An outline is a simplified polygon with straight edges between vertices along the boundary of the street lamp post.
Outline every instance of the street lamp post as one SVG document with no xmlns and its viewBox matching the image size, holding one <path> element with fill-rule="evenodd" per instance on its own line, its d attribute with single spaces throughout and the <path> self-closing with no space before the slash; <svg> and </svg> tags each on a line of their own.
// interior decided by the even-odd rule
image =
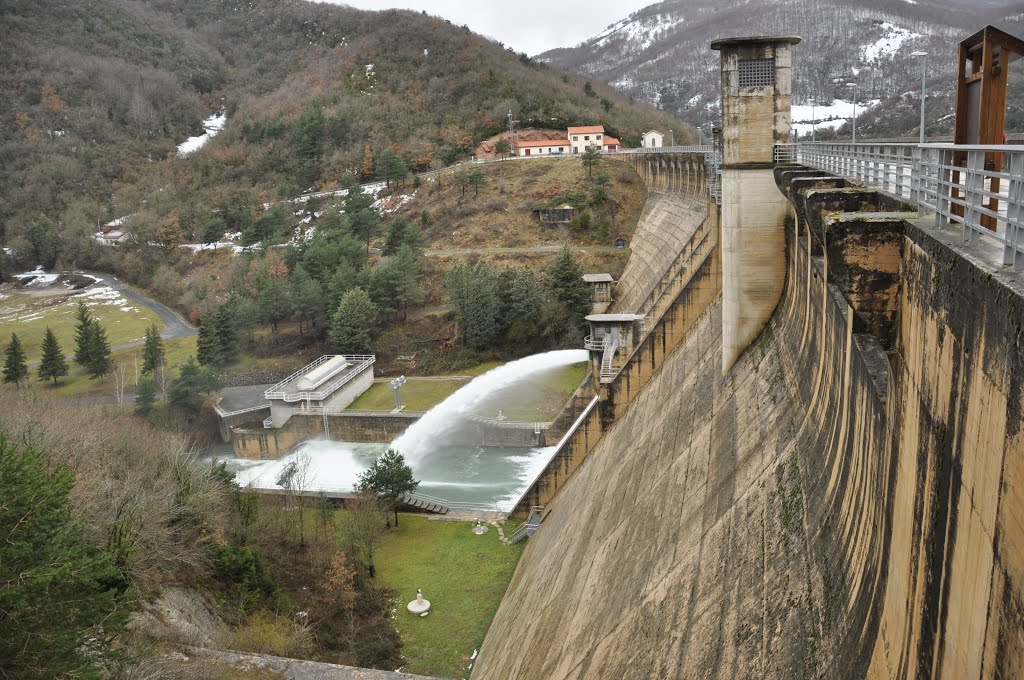
<svg viewBox="0 0 1024 680">
<path fill-rule="evenodd" d="M 669 129 L 670 137 L 670 147 L 674 147 L 674 133 L 672 129 Z"/>
<path fill-rule="evenodd" d="M 922 69 L 921 93 L 920 100 L 920 120 L 919 143 L 924 145 L 925 131 L 925 110 L 926 88 L 926 57 L 929 53 L 922 51 L 916 51 L 910 54 L 913 57 L 921 57 Z"/>
<path fill-rule="evenodd" d="M 853 82 L 854 83 L 847 83 L 847 87 L 853 87 L 853 100 L 854 108 L 853 112 L 852 137 L 852 143 L 856 144 L 857 136 L 857 83 Z"/>
<path fill-rule="evenodd" d="M 400 411 L 402 407 L 400 396 L 400 390 L 406 381 L 405 375 L 402 375 L 388 383 L 389 389 L 395 393 L 396 403 L 396 411 Z"/>
<path fill-rule="evenodd" d="M 816 100 L 812 97 L 810 101 L 812 106 L 812 143 L 816 142 Z"/>
</svg>

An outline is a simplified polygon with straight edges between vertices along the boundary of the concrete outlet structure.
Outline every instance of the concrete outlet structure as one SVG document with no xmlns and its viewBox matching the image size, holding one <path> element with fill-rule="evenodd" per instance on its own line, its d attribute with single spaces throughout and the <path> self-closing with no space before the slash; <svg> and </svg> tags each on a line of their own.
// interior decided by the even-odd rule
<svg viewBox="0 0 1024 680">
<path fill-rule="evenodd" d="M 778 191 L 773 174 L 775 145 L 789 140 L 792 68 L 791 47 L 799 42 L 799 37 L 777 36 L 726 39 L 713 42 L 711 48 L 721 52 L 722 106 L 722 265 L 723 269 L 722 370 L 728 372 L 741 354 L 765 327 L 779 302 L 785 281 L 785 240 L 784 221 L 790 210 L 788 200 Z"/>
<path fill-rule="evenodd" d="M 344 409 L 373 384 L 375 355 L 325 355 L 286 378 L 265 392 L 265 397 L 270 403 L 271 416 L 264 423 L 266 427 L 281 428 L 296 413 L 321 415 Z"/>
</svg>

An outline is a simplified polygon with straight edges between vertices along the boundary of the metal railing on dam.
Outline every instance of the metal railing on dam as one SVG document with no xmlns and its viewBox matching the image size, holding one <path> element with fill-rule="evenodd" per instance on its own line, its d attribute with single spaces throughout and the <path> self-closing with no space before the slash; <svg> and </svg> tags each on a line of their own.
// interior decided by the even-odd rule
<svg viewBox="0 0 1024 680">
<path fill-rule="evenodd" d="M 921 213 L 934 213 L 936 226 L 960 224 L 964 243 L 977 243 L 983 239 L 998 244 L 1002 250 L 1002 265 L 1024 268 L 1024 146 L 932 144 L 846 143 L 799 143 L 776 146 L 776 161 L 794 162 L 851 179 L 896 195 L 917 205 Z"/>
</svg>

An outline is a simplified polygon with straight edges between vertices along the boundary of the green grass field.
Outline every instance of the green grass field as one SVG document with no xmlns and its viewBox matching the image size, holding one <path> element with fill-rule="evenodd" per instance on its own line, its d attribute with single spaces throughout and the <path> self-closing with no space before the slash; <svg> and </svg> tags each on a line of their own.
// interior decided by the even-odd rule
<svg viewBox="0 0 1024 680">
<path fill-rule="evenodd" d="M 459 678 L 468 676 L 469 656 L 479 647 L 510 581 L 522 550 L 522 544 L 508 546 L 501 543 L 494 528 L 481 537 L 471 533 L 472 523 L 429 520 L 422 516 L 402 515 L 397 529 L 387 536 L 377 556 L 378 577 L 397 592 L 398 608 L 395 623 L 403 638 L 404 672 L 442 677 Z M 423 618 L 412 615 L 404 607 L 415 598 L 417 587 L 431 603 L 431 613 Z"/>
<path fill-rule="evenodd" d="M 7 294 L 0 302 L 0 346 L 6 346 L 12 333 L 17 333 L 25 348 L 29 365 L 38 362 L 41 354 L 41 343 L 47 326 L 53 330 L 65 354 L 73 354 L 76 317 L 79 296 L 35 294 L 17 292 Z M 102 323 L 112 347 L 142 340 L 146 327 L 155 322 L 158 328 L 164 328 L 155 313 L 135 303 L 125 303 L 123 298 L 88 300 L 90 313 Z M 113 378 L 109 375 L 99 380 L 89 379 L 84 369 L 69 359 L 70 374 L 55 384 L 38 382 L 35 367 L 30 368 L 31 385 L 48 390 L 62 397 L 85 397 L 114 396 Z M 179 366 L 196 351 L 196 337 L 163 341 L 171 378 L 176 376 Z M 112 359 L 115 363 L 126 365 L 133 374 L 136 361 L 141 368 L 141 346 L 112 351 Z"/>
<path fill-rule="evenodd" d="M 582 382 L 588 369 L 587 364 L 580 364 L 544 373 L 508 394 L 502 393 L 503 397 L 484 403 L 479 415 L 495 416 L 499 408 L 508 419 L 529 422 L 549 422 L 559 413 L 569 398 Z M 409 377 L 401 390 L 401 398 L 406 410 L 424 412 L 435 406 L 470 381 L 470 378 L 453 377 L 447 378 L 425 378 Z M 349 410 L 376 411 L 391 411 L 395 405 L 395 395 L 388 387 L 389 380 L 381 380 L 375 383 L 349 406 Z M 465 375 L 476 377 L 502 364 L 498 362 L 488 362 L 467 371 Z"/>
<path fill-rule="evenodd" d="M 74 350 L 74 338 L 78 296 L 47 296 L 24 293 L 10 293 L 0 301 L 0 343 L 5 347 L 9 343 L 11 333 L 16 333 L 21 341 L 30 364 L 37 362 L 41 355 L 41 344 L 47 327 L 52 328 L 64 352 L 71 355 Z M 110 344 L 114 346 L 141 340 L 147 327 L 153 322 L 162 327 L 156 314 L 134 303 L 124 304 L 102 300 L 87 300 L 91 314 L 100 321 L 106 330 Z"/>
<path fill-rule="evenodd" d="M 469 381 L 460 378 L 442 379 L 408 377 L 406 383 L 401 389 L 402 402 L 408 411 L 426 411 L 442 401 Z M 348 409 L 372 411 L 389 411 L 395 408 L 395 395 L 388 387 L 388 381 L 376 382 L 350 405 Z"/>
</svg>

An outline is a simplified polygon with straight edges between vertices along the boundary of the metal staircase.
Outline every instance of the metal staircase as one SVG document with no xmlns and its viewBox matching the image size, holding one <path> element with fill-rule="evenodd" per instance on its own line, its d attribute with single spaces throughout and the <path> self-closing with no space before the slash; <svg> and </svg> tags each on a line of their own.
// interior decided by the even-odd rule
<svg viewBox="0 0 1024 680">
<path fill-rule="evenodd" d="M 533 535 L 539 527 L 543 510 L 543 506 L 532 506 L 528 518 L 508 539 L 509 544 L 514 544 L 524 539 Z"/>
</svg>

